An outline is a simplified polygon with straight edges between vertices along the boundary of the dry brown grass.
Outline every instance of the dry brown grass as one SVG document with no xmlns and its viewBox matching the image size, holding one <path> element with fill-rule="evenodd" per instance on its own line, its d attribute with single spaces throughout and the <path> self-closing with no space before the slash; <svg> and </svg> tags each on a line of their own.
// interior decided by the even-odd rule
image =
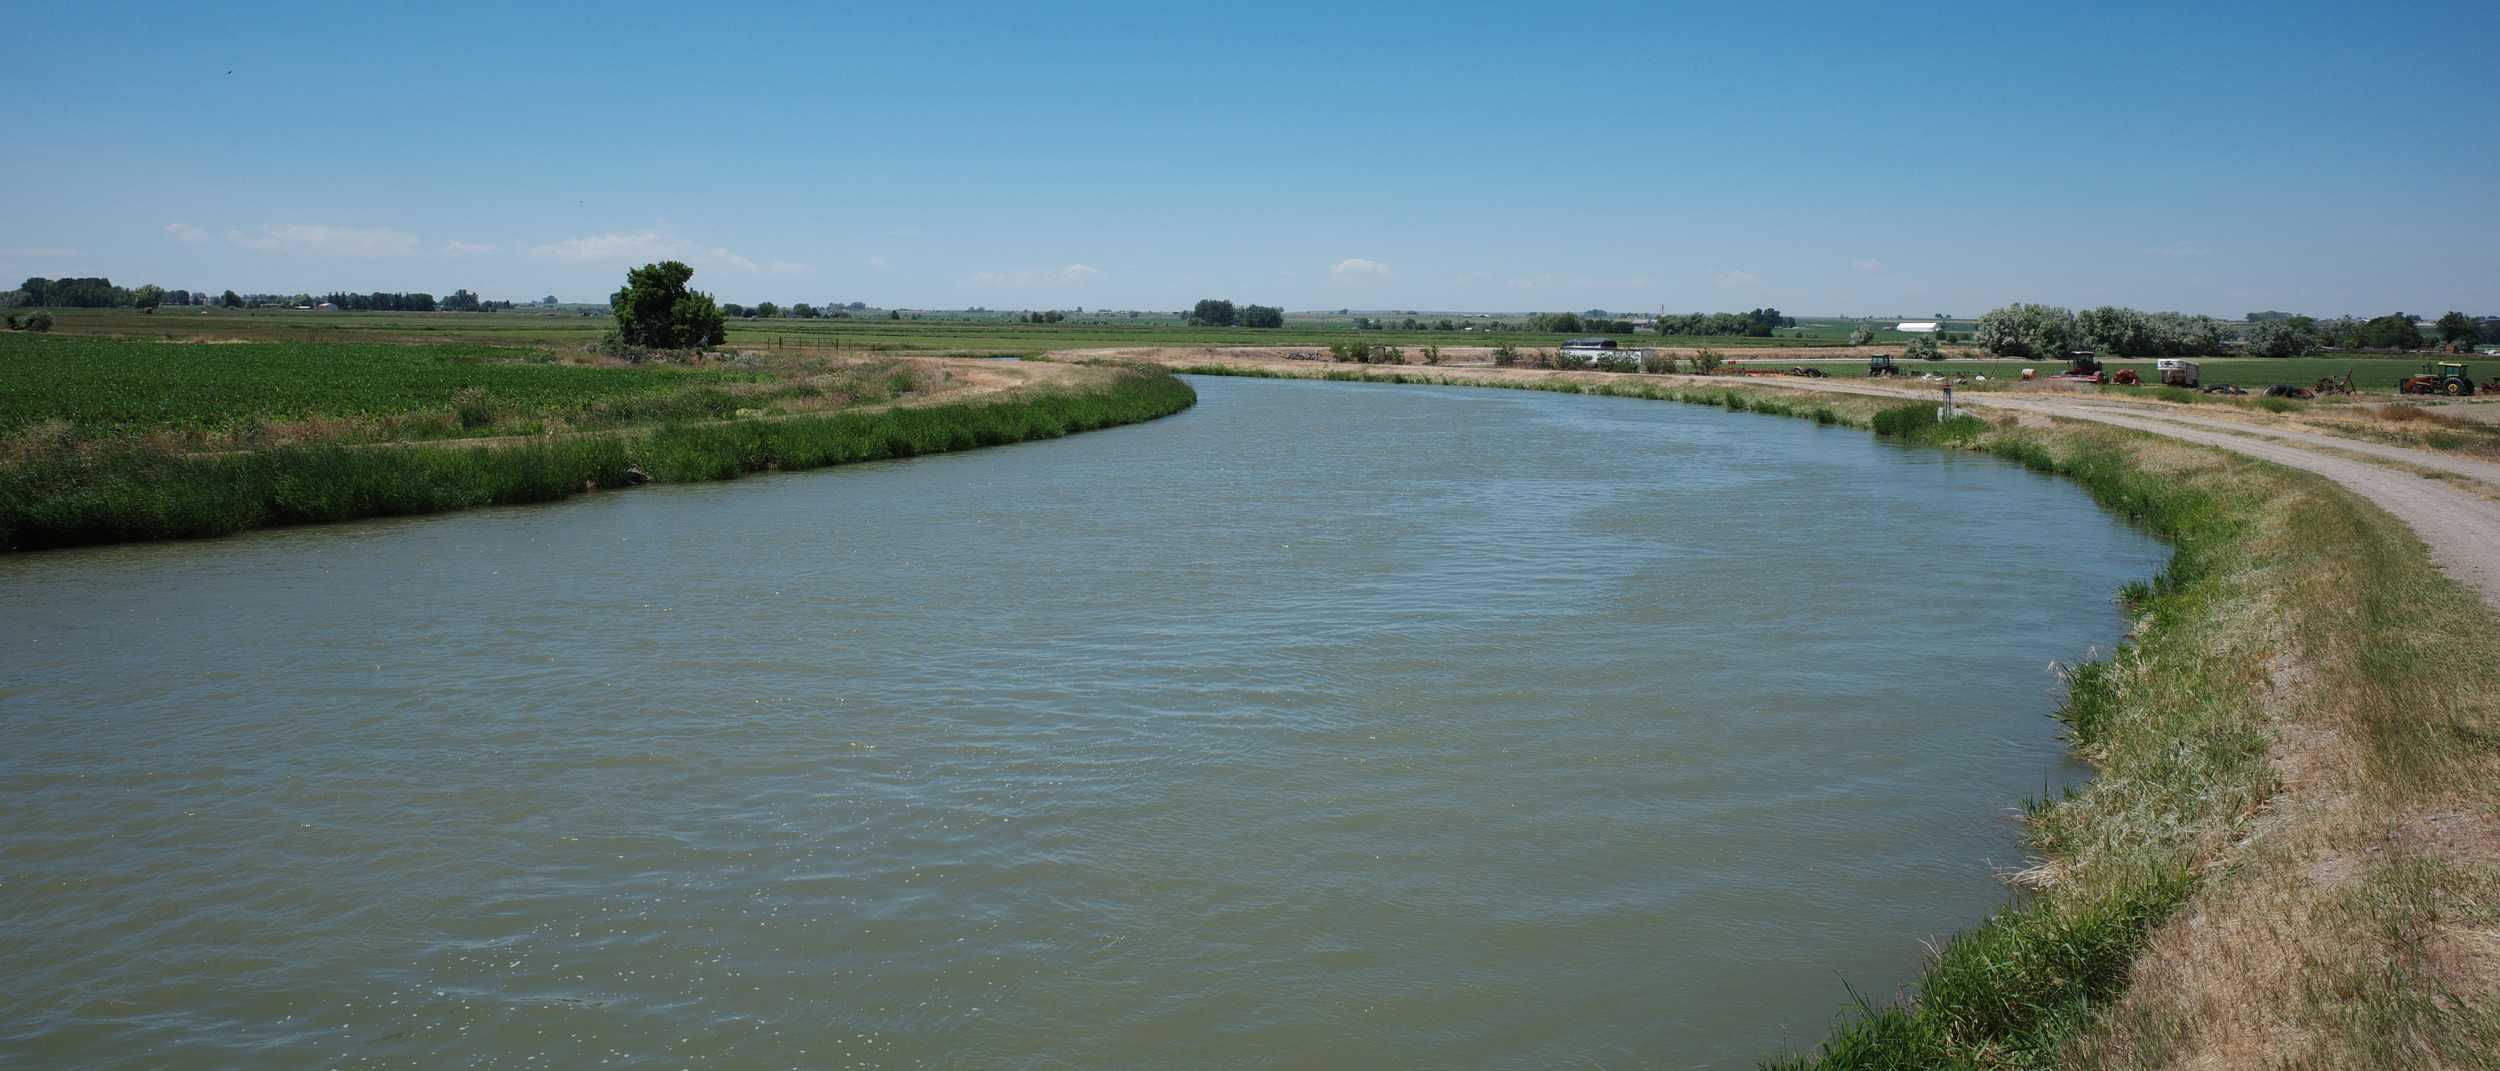
<svg viewBox="0 0 2500 1071">
<path fill-rule="evenodd" d="M 2247 816 L 2213 815 L 2197 851 L 2206 882 L 2176 917 L 2155 932 L 2126 995 L 2068 1048 L 2073 1066 L 2119 1068 L 2463 1068 L 2500 1066 L 2500 882 L 2500 677 L 2493 618 L 2470 593 L 2432 570 L 2419 542 L 2395 520 L 2303 476 L 2267 474 L 2266 520 L 2247 537 L 2257 562 L 2243 610 L 2214 623 L 2249 640 L 2241 657 L 2271 656 L 2260 716 L 2272 739 L 2266 762 L 2274 790 Z"/>
<path fill-rule="evenodd" d="M 2447 428 L 2460 428 L 2469 426 L 2467 422 L 2450 415 L 2405 404 L 2391 404 L 2363 410 L 2370 418 L 2391 423 L 2424 422 Z"/>
</svg>

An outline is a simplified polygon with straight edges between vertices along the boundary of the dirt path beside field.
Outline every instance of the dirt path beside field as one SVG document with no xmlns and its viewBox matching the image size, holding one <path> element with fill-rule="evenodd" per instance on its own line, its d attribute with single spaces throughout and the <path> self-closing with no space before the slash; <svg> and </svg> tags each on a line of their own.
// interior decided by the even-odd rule
<svg viewBox="0 0 2500 1071">
<path fill-rule="evenodd" d="M 2500 501 L 2451 485 L 2448 481 L 2369 461 L 2339 456 L 2326 450 L 2348 451 L 2467 476 L 2500 489 L 2500 466 L 2433 453 L 2283 430 L 2071 404 L 2021 405 L 2017 400 L 1989 399 L 1983 404 L 2048 412 L 2052 415 L 2095 421 L 2223 449 L 2323 475 L 2406 523 L 2429 547 L 2431 557 L 2457 579 L 2476 589 L 2490 607 L 2500 612 Z"/>
</svg>

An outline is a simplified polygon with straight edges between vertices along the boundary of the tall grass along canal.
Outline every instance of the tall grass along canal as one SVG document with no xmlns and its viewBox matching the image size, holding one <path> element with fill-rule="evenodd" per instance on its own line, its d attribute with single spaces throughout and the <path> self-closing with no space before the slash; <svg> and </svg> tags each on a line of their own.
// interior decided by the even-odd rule
<svg viewBox="0 0 2500 1071">
<path fill-rule="evenodd" d="M 1159 421 L 1044 443 L 486 511 L 0 557 L 1 844 L 1 1053 L 28 1066 L 469 1065 L 1096 1067 L 1741 1067 L 1824 1034 L 1848 983 L 1879 995 L 1916 976 L 1921 941 L 1973 923 L 2006 900 L 1993 870 L 2021 864 L 2009 809 L 2080 774 L 2055 740 L 2052 662 L 2116 640 L 2115 589 L 2156 570 L 2165 553 L 2065 484 L 1989 458 L 1889 444 L 1851 430 L 1683 405 L 1523 392 L 1198 378 L 1203 405 Z"/>
</svg>

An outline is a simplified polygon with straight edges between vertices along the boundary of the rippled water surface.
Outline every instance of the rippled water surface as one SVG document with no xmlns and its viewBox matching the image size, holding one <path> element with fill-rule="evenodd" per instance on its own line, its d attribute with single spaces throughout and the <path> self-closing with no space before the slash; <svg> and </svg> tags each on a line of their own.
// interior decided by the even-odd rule
<svg viewBox="0 0 2500 1071">
<path fill-rule="evenodd" d="M 1735 1067 L 1823 1034 L 1849 982 L 1883 995 L 1914 975 L 1920 941 L 1975 921 L 2004 900 L 1989 868 L 2019 859 L 2007 807 L 2078 772 L 2055 745 L 2050 663 L 2115 639 L 2114 587 L 2156 569 L 2166 551 L 2099 511 L 2079 489 L 1993 460 L 1876 442 L 1862 432 L 1672 404 L 1524 392 L 1201 379 L 1199 408 L 1147 425 L 974 453 L 426 518 L 0 559 L 0 1065 L 122 1067 L 547 1066 L 1072 1068 Z"/>
</svg>

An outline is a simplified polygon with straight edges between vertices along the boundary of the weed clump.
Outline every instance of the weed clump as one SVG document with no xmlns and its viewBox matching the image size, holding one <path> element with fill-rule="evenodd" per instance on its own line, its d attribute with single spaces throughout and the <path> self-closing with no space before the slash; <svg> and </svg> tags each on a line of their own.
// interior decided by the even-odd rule
<svg viewBox="0 0 2500 1071">
<path fill-rule="evenodd" d="M 1911 403 L 1878 411 L 1871 419 L 1871 426 L 1878 434 L 1902 438 L 1915 442 L 1938 444 L 1974 440 L 1989 430 L 1984 420 L 1966 413 L 1944 420 L 1938 420 L 1938 406 L 1921 403 Z"/>
</svg>

